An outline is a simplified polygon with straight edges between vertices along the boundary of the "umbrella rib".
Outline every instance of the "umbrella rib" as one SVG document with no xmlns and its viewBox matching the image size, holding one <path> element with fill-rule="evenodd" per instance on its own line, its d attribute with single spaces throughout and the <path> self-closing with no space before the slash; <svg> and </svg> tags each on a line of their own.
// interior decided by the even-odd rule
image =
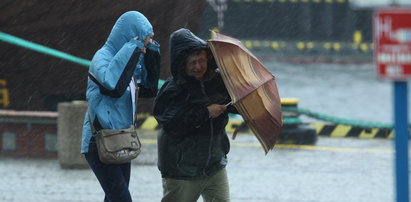
<svg viewBox="0 0 411 202">
<path fill-rule="evenodd" d="M 252 67 L 254 67 L 252 60 L 250 56 L 253 56 L 252 58 L 256 59 L 256 60 L 259 64 L 263 66 L 260 61 L 251 54 L 252 53 L 248 53 L 247 61 L 249 66 Z M 259 88 L 264 85 L 268 82 L 275 79 L 275 78 L 271 73 L 271 78 L 266 81 L 255 87 L 255 89 Z M 250 68 L 253 73 L 257 78 L 261 78 L 262 76 L 260 73 L 256 72 L 255 68 Z M 224 74 L 225 78 L 229 78 L 231 77 L 227 74 L 229 73 L 225 71 L 225 68 L 222 68 L 222 73 Z M 218 60 L 220 67 L 227 67 L 223 60 Z M 230 80 L 232 79 L 223 79 L 228 81 L 229 86 L 234 86 L 234 83 Z M 245 97 L 254 91 L 251 91 L 241 98 L 242 99 L 236 100 L 238 101 L 242 100 Z M 227 44 L 234 45 L 236 44 L 229 43 Z M 246 51 L 242 49 L 240 49 L 243 51 Z M 244 76 L 243 79 L 245 80 Z M 215 48 L 211 49 L 214 50 L 214 49 Z"/>
<path fill-rule="evenodd" d="M 239 44 L 236 44 L 230 41 L 227 41 L 223 39 L 219 39 L 215 38 L 217 39 L 211 39 L 208 41 L 213 42 L 219 42 L 224 43 L 235 46 L 241 45 L 241 49 L 247 53 L 252 57 L 257 60 L 257 61 L 261 63 L 259 59 L 255 56 L 245 47 L 243 45 L 240 40 L 239 42 L 238 40 Z"/>
<path fill-rule="evenodd" d="M 266 81 L 255 88 L 255 89 L 259 88 L 269 82 L 276 79 L 275 78 L 275 77 L 271 75 L 272 77 Z M 226 86 L 234 86 L 234 83 L 230 80 L 232 79 L 224 79 L 223 82 L 225 83 L 227 82 Z M 221 67 L 227 67 L 226 66 L 224 62 L 225 61 L 219 60 L 216 62 L 220 64 L 218 65 Z M 225 78 L 230 78 L 230 77 L 227 72 L 226 72 L 224 68 L 221 71 Z M 235 101 L 234 103 L 239 101 L 246 97 L 254 91 L 250 91 L 252 92 L 249 92 L 241 98 Z M 254 75 L 258 75 L 253 68 L 252 69 Z M 251 66 L 251 61 L 249 58 L 249 62 Z M 227 89 L 230 91 L 230 90 L 228 87 Z"/>
<path fill-rule="evenodd" d="M 242 47 L 241 50 L 247 53 L 248 57 L 247 56 L 249 66 L 252 67 L 254 67 L 251 58 L 255 59 L 259 64 L 263 66 L 259 59 L 257 58 L 244 47 Z M 234 86 L 234 83 L 229 79 L 230 77 L 226 71 L 225 68 L 220 68 L 222 73 L 226 79 L 223 80 L 226 85 L 226 83 L 227 82 L 228 85 L 225 86 Z M 236 44 L 233 43 L 229 41 L 219 41 L 211 39 L 210 41 L 222 42 L 227 44 L 231 46 L 238 46 L 238 44 Z M 268 82 L 275 79 L 275 78 L 271 73 L 272 78 L 271 78 L 258 86 L 255 87 L 255 90 L 256 89 L 264 85 Z M 219 67 L 227 67 L 223 60 L 216 60 L 217 64 L 218 62 Z M 209 43 L 210 46 L 212 47 L 211 50 L 214 54 L 214 55 L 218 55 L 215 51 L 216 48 L 214 44 L 213 43 Z M 251 68 L 251 70 L 256 77 L 261 78 L 261 74 L 257 73 L 255 70 L 255 68 Z M 249 92 L 244 96 L 242 97 L 245 97 L 251 93 L 253 92 Z M 231 93 L 231 95 L 234 95 L 234 93 Z M 242 98 L 238 100 L 238 101 L 242 99 Z M 241 45 L 243 44 L 239 43 Z"/>
<path fill-rule="evenodd" d="M 252 130 L 254 134 L 259 134 L 258 131 L 252 123 L 251 125 L 251 120 L 248 120 L 251 116 L 244 107 L 240 105 L 239 107 L 243 115 L 244 113 L 246 118 L 244 121 L 245 121 L 247 125 L 249 125 L 251 130 Z M 262 146 L 265 152 L 267 153 L 268 151 L 269 145 L 265 144 L 267 143 L 266 139 L 258 135 L 255 135 Z"/>
<path fill-rule="evenodd" d="M 255 91 L 252 91 L 248 93 L 239 99 L 235 102 L 233 103 L 237 103 L 237 102 L 242 100 L 254 92 Z M 271 81 L 275 80 L 274 77 L 270 79 L 258 86 L 256 89 L 260 88 L 260 87 L 265 85 L 267 83 Z"/>
<path fill-rule="evenodd" d="M 266 135 L 267 131 L 261 131 L 254 123 L 255 119 L 254 121 L 253 117 L 245 107 L 244 104 L 240 103 L 236 105 L 243 116 L 245 120 L 245 121 L 250 127 L 250 128 L 256 136 L 259 141 L 264 149 L 266 153 L 273 148 L 276 142 L 277 141 L 273 141 L 273 139 L 267 136 L 261 136 L 257 135 L 262 133 Z M 270 120 L 271 121 L 267 120 L 269 122 L 275 123 L 275 125 L 282 125 L 282 123 L 275 119 L 271 117 Z M 269 99 L 269 104 L 267 105 L 275 105 L 275 101 L 274 103 L 273 100 Z M 268 95 L 266 90 L 263 90 L 263 92 L 266 96 L 267 97 L 271 97 L 269 93 Z M 246 98 L 250 95 L 247 95 L 242 98 Z"/>
</svg>

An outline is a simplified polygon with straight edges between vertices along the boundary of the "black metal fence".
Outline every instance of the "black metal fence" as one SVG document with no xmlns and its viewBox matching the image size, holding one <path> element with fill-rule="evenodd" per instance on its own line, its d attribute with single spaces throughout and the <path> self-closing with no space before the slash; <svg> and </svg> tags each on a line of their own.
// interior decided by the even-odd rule
<svg viewBox="0 0 411 202">
<path fill-rule="evenodd" d="M 234 37 L 244 40 L 277 41 L 297 41 L 317 43 L 321 43 L 330 42 L 332 47 L 334 43 L 340 43 L 340 46 L 349 44 L 350 48 L 361 48 L 362 43 L 368 44 L 367 49 L 373 48 L 368 43 L 372 43 L 372 10 L 355 10 L 350 7 L 350 0 L 227 0 L 224 15 L 224 26 L 221 31 Z M 210 4 L 205 8 L 200 36 L 204 38 L 209 38 L 209 30 L 218 27 L 218 22 L 217 13 Z"/>
</svg>

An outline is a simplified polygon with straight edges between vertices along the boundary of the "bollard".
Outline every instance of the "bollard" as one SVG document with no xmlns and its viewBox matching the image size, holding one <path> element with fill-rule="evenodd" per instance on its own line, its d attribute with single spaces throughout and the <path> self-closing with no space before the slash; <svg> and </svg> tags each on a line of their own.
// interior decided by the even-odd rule
<svg viewBox="0 0 411 202">
<path fill-rule="evenodd" d="M 299 117 L 299 114 L 295 112 L 291 112 L 283 111 L 282 113 L 284 124 L 288 126 L 288 127 L 292 127 L 296 128 L 298 125 L 302 123 L 302 122 Z M 284 107 L 298 107 L 299 99 L 295 98 L 281 98 L 281 106 Z"/>
<path fill-rule="evenodd" d="M 82 129 L 85 113 L 87 110 L 87 102 L 83 101 L 75 101 L 67 103 L 59 103 L 58 106 L 57 137 L 58 159 L 59 163 L 62 168 L 66 169 L 83 168 L 87 168 L 88 166 L 83 154 L 80 154 L 81 141 L 82 137 Z"/>
<path fill-rule="evenodd" d="M 282 130 L 280 134 L 279 143 L 286 144 L 310 145 L 315 144 L 317 140 L 317 136 L 315 128 L 304 123 L 299 119 L 299 114 L 294 112 L 283 112 L 283 120 L 284 122 Z M 293 98 L 281 98 L 281 105 L 284 107 L 298 107 L 299 99 Z"/>
</svg>

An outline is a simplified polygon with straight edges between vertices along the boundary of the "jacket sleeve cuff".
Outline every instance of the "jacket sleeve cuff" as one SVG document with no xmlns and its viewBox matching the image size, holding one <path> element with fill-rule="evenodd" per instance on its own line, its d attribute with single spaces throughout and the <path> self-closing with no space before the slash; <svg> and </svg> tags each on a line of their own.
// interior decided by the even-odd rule
<svg viewBox="0 0 411 202">
<path fill-rule="evenodd" d="M 138 40 L 132 39 L 129 41 L 137 46 L 136 47 L 140 50 L 141 50 L 144 48 L 144 44 L 140 41 L 142 40 L 136 39 Z"/>
<path fill-rule="evenodd" d="M 157 42 L 153 40 L 151 44 L 150 42 L 147 46 L 147 48 L 151 50 L 151 51 L 160 52 L 160 44 Z"/>
</svg>

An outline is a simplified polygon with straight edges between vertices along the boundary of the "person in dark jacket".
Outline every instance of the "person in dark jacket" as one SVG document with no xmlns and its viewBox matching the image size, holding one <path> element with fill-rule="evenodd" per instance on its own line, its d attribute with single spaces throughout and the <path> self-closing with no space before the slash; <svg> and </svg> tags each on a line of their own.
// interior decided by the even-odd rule
<svg viewBox="0 0 411 202">
<path fill-rule="evenodd" d="M 201 195 L 205 201 L 230 201 L 229 188 L 226 170 L 227 156 L 230 146 L 225 127 L 228 122 L 228 112 L 238 113 L 232 105 L 226 106 L 231 100 L 206 42 L 196 36 L 189 29 L 179 29 L 170 35 L 170 54 L 172 78 L 165 82 L 156 97 L 154 107 L 154 115 L 162 128 L 158 138 L 158 166 L 163 179 L 163 197 L 162 202 L 196 202 Z"/>
</svg>

